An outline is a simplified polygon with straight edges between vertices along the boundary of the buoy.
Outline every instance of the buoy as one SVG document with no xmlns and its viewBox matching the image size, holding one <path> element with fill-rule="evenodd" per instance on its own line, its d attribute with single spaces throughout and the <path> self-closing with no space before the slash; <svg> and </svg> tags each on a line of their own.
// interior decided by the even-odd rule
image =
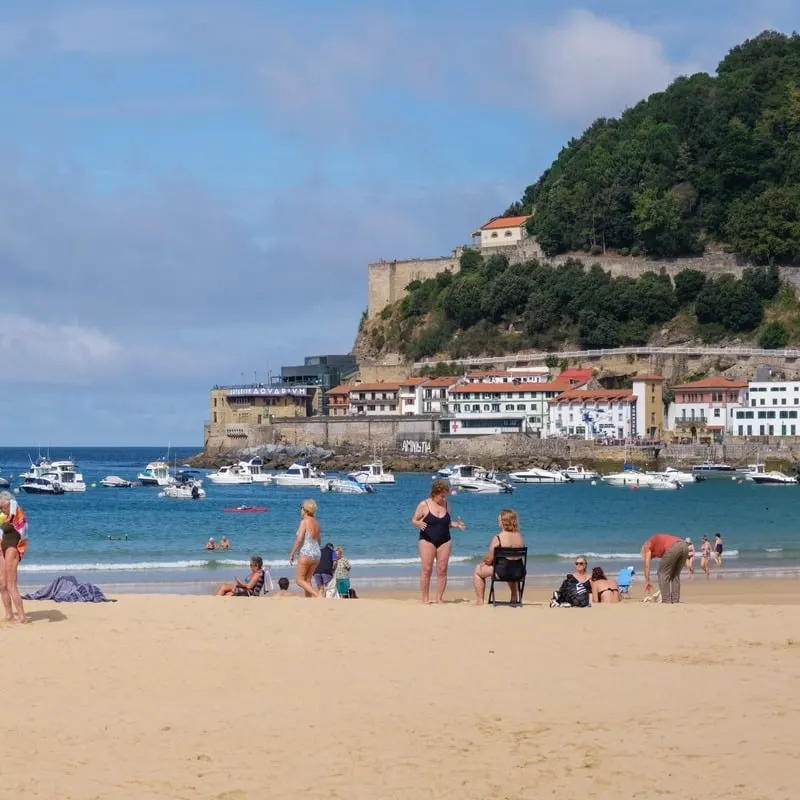
<svg viewBox="0 0 800 800">
<path fill-rule="evenodd" d="M 91 486 L 91 488 L 96 488 L 97 486 L 97 484 L 96 483 L 92 483 Z"/>
<path fill-rule="evenodd" d="M 731 479 L 733 481 L 737 481 L 737 479 L 734 475 Z"/>
<path fill-rule="evenodd" d="M 591 483 L 592 486 L 596 486 L 597 485 L 597 481 L 596 480 L 592 480 Z"/>
<path fill-rule="evenodd" d="M 13 493 L 18 495 L 20 492 L 19 488 L 16 488 L 12 491 L 15 492 Z"/>
</svg>

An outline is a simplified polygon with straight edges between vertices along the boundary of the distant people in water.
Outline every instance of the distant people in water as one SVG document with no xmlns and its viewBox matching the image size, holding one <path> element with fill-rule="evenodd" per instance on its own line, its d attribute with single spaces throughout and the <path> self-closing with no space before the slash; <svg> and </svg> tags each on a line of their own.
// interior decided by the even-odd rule
<svg viewBox="0 0 800 800">
<path fill-rule="evenodd" d="M 592 569 L 591 578 L 592 603 L 619 603 L 621 599 L 619 587 L 617 581 L 607 577 L 601 567 L 596 567 Z"/>
<path fill-rule="evenodd" d="M 227 537 L 223 535 L 220 540 L 218 547 L 218 549 L 223 550 L 230 550 L 230 543 Z"/>
<path fill-rule="evenodd" d="M 209 551 L 213 551 L 217 549 L 217 546 L 214 538 L 210 537 L 207 542 L 205 548 L 205 549 Z"/>
<path fill-rule="evenodd" d="M 128 535 L 127 534 L 123 535 L 108 535 L 107 537 L 108 541 L 128 541 Z"/>
</svg>

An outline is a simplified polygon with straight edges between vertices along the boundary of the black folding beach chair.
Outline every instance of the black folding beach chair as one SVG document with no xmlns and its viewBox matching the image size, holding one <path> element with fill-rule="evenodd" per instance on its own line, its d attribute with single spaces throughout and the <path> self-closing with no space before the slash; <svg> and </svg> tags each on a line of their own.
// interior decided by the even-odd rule
<svg viewBox="0 0 800 800">
<path fill-rule="evenodd" d="M 490 580 L 489 603 L 495 606 L 499 605 L 522 606 L 523 596 L 527 571 L 527 547 L 499 547 L 494 550 L 493 572 Z M 509 601 L 505 602 L 497 601 L 495 595 L 495 582 L 500 583 L 519 583 L 518 602 Z"/>
</svg>

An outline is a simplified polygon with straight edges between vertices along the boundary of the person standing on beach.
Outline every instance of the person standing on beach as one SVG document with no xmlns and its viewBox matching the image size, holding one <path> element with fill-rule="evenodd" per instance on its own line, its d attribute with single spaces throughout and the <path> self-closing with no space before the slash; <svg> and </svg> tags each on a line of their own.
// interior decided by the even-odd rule
<svg viewBox="0 0 800 800">
<path fill-rule="evenodd" d="M 328 585 L 333 577 L 334 567 L 334 563 L 336 559 L 336 551 L 334 545 L 328 543 L 321 548 L 321 557 L 313 576 L 314 584 L 318 591 L 325 593 Z"/>
<path fill-rule="evenodd" d="M 317 505 L 313 499 L 305 499 L 300 506 L 301 521 L 297 530 L 295 541 L 289 556 L 289 564 L 294 565 L 295 555 L 299 555 L 296 570 L 296 585 L 304 591 L 305 597 L 322 597 L 321 593 L 316 590 L 312 584 L 312 578 L 321 558 L 321 533 L 320 526 L 315 517 Z"/>
<path fill-rule="evenodd" d="M 447 500 L 450 494 L 450 485 L 444 480 L 433 481 L 429 498 L 419 503 L 411 520 L 411 524 L 420 530 L 418 546 L 421 563 L 420 586 L 422 604 L 430 603 L 430 585 L 434 562 L 436 563 L 437 581 L 436 604 L 442 604 L 447 582 L 447 574 L 452 548 L 450 528 L 465 530 L 466 526 L 460 517 L 454 522 L 451 517 Z"/>
<path fill-rule="evenodd" d="M 690 578 L 695 572 L 694 565 L 694 561 L 696 554 L 694 546 L 690 537 L 686 537 L 685 541 L 688 547 L 688 555 L 687 559 L 686 564 Z"/>
<path fill-rule="evenodd" d="M 2 537 L 0 541 L 0 595 L 5 612 L 5 619 L 10 622 L 15 619 L 22 624 L 27 622 L 21 595 L 18 588 L 18 568 L 26 550 L 28 537 L 26 516 L 22 508 L 10 492 L 2 491 L 0 495 L 0 506 Z M 16 618 L 13 612 L 16 608 Z"/>
<path fill-rule="evenodd" d="M 722 567 L 722 558 L 724 547 L 723 539 L 720 533 L 715 534 L 714 551 L 714 556 L 717 567 Z"/>
<path fill-rule="evenodd" d="M 709 566 L 712 553 L 712 547 L 706 535 L 703 534 L 700 549 L 701 559 L 700 564 L 701 568 L 705 574 L 707 579 L 710 578 L 710 571 Z"/>
<path fill-rule="evenodd" d="M 650 537 L 641 548 L 641 552 L 644 562 L 645 592 L 649 593 L 652 589 L 651 576 L 651 565 L 652 559 L 656 558 L 661 560 L 657 574 L 662 603 L 680 603 L 680 574 L 687 561 L 689 549 L 685 540 L 669 534 L 659 533 Z"/>
</svg>

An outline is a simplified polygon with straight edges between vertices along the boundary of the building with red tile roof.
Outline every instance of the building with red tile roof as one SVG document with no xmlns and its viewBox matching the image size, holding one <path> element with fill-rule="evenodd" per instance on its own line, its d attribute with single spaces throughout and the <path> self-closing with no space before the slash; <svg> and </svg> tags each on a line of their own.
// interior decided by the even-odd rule
<svg viewBox="0 0 800 800">
<path fill-rule="evenodd" d="M 529 237 L 526 225 L 532 215 L 520 215 L 522 216 L 496 217 L 491 219 L 472 234 L 474 247 L 486 248 L 514 245 Z"/>
<path fill-rule="evenodd" d="M 725 432 L 732 433 L 735 419 L 735 411 L 746 404 L 747 394 L 747 381 L 722 376 L 706 378 L 673 386 L 674 398 L 668 409 L 667 418 L 667 427 L 673 440 L 693 442 L 705 444 L 721 441 Z"/>
</svg>

